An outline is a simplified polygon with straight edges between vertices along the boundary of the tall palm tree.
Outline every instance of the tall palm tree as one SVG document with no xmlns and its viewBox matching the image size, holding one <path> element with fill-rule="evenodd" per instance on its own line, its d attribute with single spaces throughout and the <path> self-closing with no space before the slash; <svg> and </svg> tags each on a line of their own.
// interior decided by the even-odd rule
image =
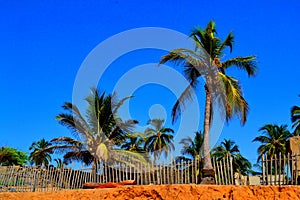
<svg viewBox="0 0 300 200">
<path fill-rule="evenodd" d="M 291 134 L 287 129 L 287 125 L 280 125 L 280 126 L 273 124 L 268 124 L 266 125 L 265 125 L 258 130 L 262 132 L 262 134 L 261 135 L 254 138 L 253 142 L 260 142 L 261 144 L 258 149 L 258 155 L 259 153 L 258 161 L 261 159 L 262 155 L 267 155 L 267 157 L 271 157 L 275 155 L 280 153 L 282 154 L 286 154 L 287 150 L 287 141 L 290 136 L 291 138 Z"/>
<path fill-rule="evenodd" d="M 63 105 L 63 109 L 68 112 L 60 114 L 55 118 L 63 125 L 70 129 L 75 137 L 82 141 L 84 145 L 84 149 L 90 152 L 94 157 L 93 166 L 97 166 L 97 163 L 102 162 L 108 163 L 123 162 L 122 156 L 128 156 L 135 161 L 145 161 L 142 156 L 141 156 L 136 153 L 120 149 L 116 149 L 115 147 L 121 144 L 125 139 L 125 134 L 130 133 L 138 122 L 135 120 L 130 120 L 124 121 L 119 117 L 117 116 L 117 112 L 120 107 L 129 97 L 124 98 L 118 101 L 115 94 L 111 95 L 106 95 L 104 92 L 100 94 L 96 88 L 92 88 L 89 96 L 85 99 L 88 105 L 85 117 L 83 117 L 76 105 L 67 102 Z"/>
<path fill-rule="evenodd" d="M 251 163 L 244 157 L 240 154 L 240 151 L 237 145 L 231 140 L 224 139 L 219 146 L 216 146 L 212 151 L 212 157 L 214 157 L 218 160 L 226 159 L 227 157 L 231 156 L 233 161 L 233 168 L 234 172 L 236 172 L 240 173 L 244 175 L 249 174 L 251 171 L 252 173 L 251 167 Z"/>
<path fill-rule="evenodd" d="M 226 74 L 226 70 L 232 67 L 236 67 L 246 72 L 249 77 L 254 76 L 257 70 L 256 60 L 255 56 L 236 57 L 224 60 L 224 53 L 227 47 L 232 51 L 234 39 L 233 33 L 231 31 L 223 41 L 219 38 L 215 37 L 216 33 L 215 23 L 211 20 L 207 25 L 205 29 L 195 28 L 190 35 L 195 43 L 195 50 L 185 49 L 181 48 L 173 50 L 163 57 L 159 63 L 160 64 L 170 61 L 177 65 L 182 65 L 184 69 L 184 74 L 189 82 L 189 84 L 183 92 L 172 109 L 173 123 L 180 114 L 184 106 L 191 98 L 192 89 L 197 88 L 200 75 L 206 78 L 206 83 L 204 87 L 206 96 L 205 104 L 204 123 L 204 168 L 209 174 L 212 174 L 213 169 L 210 156 L 209 135 L 213 110 L 212 103 L 215 99 L 217 94 L 215 90 L 220 90 L 219 86 L 223 85 L 220 100 L 221 106 L 225 108 L 227 121 L 238 115 L 243 125 L 246 121 L 248 110 L 248 105 L 245 99 L 244 100 L 242 89 L 239 81 L 233 77 Z"/>
<path fill-rule="evenodd" d="M 53 154 L 53 150 L 48 148 L 52 145 L 51 142 L 47 141 L 43 138 L 42 139 L 36 142 L 31 143 L 33 144 L 29 147 L 29 150 L 33 150 L 32 151 L 29 156 L 31 163 L 35 163 L 35 165 L 40 166 L 48 166 L 52 159 L 51 158 L 51 154 Z"/>
<path fill-rule="evenodd" d="M 201 131 L 197 131 L 196 133 L 195 131 L 195 135 L 193 139 L 190 137 L 183 138 L 179 143 L 183 145 L 182 149 L 181 150 L 181 154 L 183 155 L 187 155 L 191 157 L 192 157 L 192 159 L 200 158 L 201 159 L 203 155 L 202 147 L 203 143 L 203 134 Z"/>
<path fill-rule="evenodd" d="M 164 120 L 162 119 L 150 119 L 147 124 L 153 127 L 154 128 L 148 127 L 145 131 L 146 139 L 145 143 L 145 147 L 146 151 L 147 151 L 154 155 L 154 159 L 156 163 L 157 161 L 163 152 L 164 152 L 164 156 L 167 157 L 167 156 L 170 151 L 175 149 L 173 142 L 173 137 L 172 133 L 174 133 L 174 129 L 164 127 Z"/>
<path fill-rule="evenodd" d="M 291 109 L 291 118 L 292 124 L 293 122 L 292 128 L 294 128 L 294 130 L 293 135 L 295 136 L 299 136 L 300 134 L 300 107 L 296 106 L 293 106 Z"/>
</svg>

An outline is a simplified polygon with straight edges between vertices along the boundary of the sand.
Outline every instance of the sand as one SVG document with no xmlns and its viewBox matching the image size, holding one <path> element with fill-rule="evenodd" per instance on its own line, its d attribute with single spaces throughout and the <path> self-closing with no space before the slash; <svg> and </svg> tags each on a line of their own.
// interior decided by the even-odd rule
<svg viewBox="0 0 300 200">
<path fill-rule="evenodd" d="M 109 189 L 91 189 L 69 190 L 65 190 L 54 192 L 29 192 L 25 193 L 17 192 L 4 192 L 0 193 L 0 200 L 62 200 L 64 199 L 77 200 L 111 199 L 116 200 L 144 199 L 175 200 L 199 200 L 197 199 L 217 200 L 234 199 L 232 200 L 269 199 L 276 200 L 274 199 L 295 200 L 300 199 L 300 186 L 229 186 L 207 185 L 197 185 L 192 184 L 188 185 L 159 185 L 137 186 L 125 186 Z"/>
</svg>

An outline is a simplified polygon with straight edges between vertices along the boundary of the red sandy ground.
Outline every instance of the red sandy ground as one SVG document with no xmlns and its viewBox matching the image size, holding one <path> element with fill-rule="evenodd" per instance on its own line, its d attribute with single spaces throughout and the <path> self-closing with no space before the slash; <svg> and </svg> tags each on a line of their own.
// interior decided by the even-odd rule
<svg viewBox="0 0 300 200">
<path fill-rule="evenodd" d="M 143 199 L 175 200 L 199 200 L 197 199 L 217 200 L 234 199 L 232 200 L 269 199 L 275 200 L 280 199 L 289 200 L 300 200 L 300 186 L 229 186 L 207 185 L 196 185 L 192 184 L 190 185 L 159 185 L 137 186 L 125 186 L 109 189 L 90 189 L 70 190 L 66 190 L 54 192 L 35 192 L 33 193 L 29 192 L 25 193 L 11 192 L 6 192 L 0 193 L 0 200 L 62 200 L 66 199 L 71 200 L 89 200 L 100 199 L 98 200 L 107 199 L 120 200 Z"/>
</svg>

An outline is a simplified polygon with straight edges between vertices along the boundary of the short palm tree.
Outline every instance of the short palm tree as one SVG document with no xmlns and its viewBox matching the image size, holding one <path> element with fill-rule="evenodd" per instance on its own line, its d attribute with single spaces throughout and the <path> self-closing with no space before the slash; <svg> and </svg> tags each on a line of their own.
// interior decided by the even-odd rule
<svg viewBox="0 0 300 200">
<path fill-rule="evenodd" d="M 261 144 L 258 149 L 258 155 L 259 153 L 258 162 L 262 157 L 262 155 L 266 155 L 268 157 L 272 157 L 281 153 L 282 155 L 287 153 L 287 140 L 291 137 L 291 133 L 287 130 L 287 125 L 280 125 L 280 126 L 273 124 L 268 124 L 266 125 L 265 125 L 258 130 L 262 132 L 263 133 L 255 138 L 254 138 L 253 142 L 260 142 Z"/>
<path fill-rule="evenodd" d="M 56 162 L 56 167 L 59 168 L 64 168 L 65 164 L 66 164 L 62 159 L 58 158 L 57 160 L 57 158 L 53 160 Z"/>
<path fill-rule="evenodd" d="M 300 107 L 296 106 L 293 106 L 291 110 L 291 118 L 292 124 L 293 122 L 292 128 L 294 128 L 294 132 L 293 133 L 294 136 L 299 136 L 300 134 Z"/>
<path fill-rule="evenodd" d="M 218 161 L 223 159 L 227 159 L 228 157 L 232 157 L 232 163 L 234 172 L 236 172 L 240 173 L 244 175 L 249 174 L 251 171 L 252 173 L 251 167 L 251 163 L 244 157 L 240 154 L 240 151 L 237 145 L 231 140 L 224 139 L 219 146 L 216 146 L 212 151 L 212 157 L 216 158 Z"/>
<path fill-rule="evenodd" d="M 232 51 L 234 39 L 233 33 L 231 31 L 223 41 L 219 38 L 215 37 L 216 33 L 215 23 L 211 20 L 207 25 L 205 29 L 196 28 L 192 31 L 191 36 L 195 43 L 195 49 L 193 50 L 180 48 L 173 50 L 161 59 L 160 64 L 170 61 L 177 65 L 182 65 L 184 69 L 184 74 L 189 82 L 189 84 L 183 92 L 172 109 L 173 123 L 180 114 L 185 105 L 191 98 L 192 89 L 197 88 L 200 76 L 206 77 L 206 82 L 204 89 L 206 94 L 204 120 L 204 146 L 203 148 L 205 157 L 204 160 L 204 168 L 210 175 L 213 169 L 210 156 L 209 136 L 213 110 L 212 104 L 217 96 L 220 100 L 221 106 L 225 108 L 226 116 L 226 120 L 228 121 L 236 116 L 240 118 L 242 125 L 246 122 L 248 111 L 248 105 L 245 99 L 244 100 L 242 89 L 239 81 L 226 73 L 228 68 L 235 67 L 244 71 L 248 74 L 249 77 L 254 76 L 257 70 L 256 60 L 255 56 L 241 56 L 224 60 L 224 53 L 227 47 Z M 221 91 L 219 94 L 214 92 L 217 91 Z M 220 88 L 220 85 L 225 86 Z"/>
<path fill-rule="evenodd" d="M 172 133 L 174 133 L 174 130 L 170 128 L 163 127 L 164 121 L 163 119 L 150 119 L 147 124 L 153 127 L 154 128 L 150 128 L 150 127 L 145 130 L 146 139 L 145 140 L 145 150 L 149 152 L 154 155 L 154 159 L 156 163 L 163 152 L 166 158 L 168 154 L 168 153 L 173 150 L 175 149 L 173 142 L 173 137 Z"/>
<path fill-rule="evenodd" d="M 190 137 L 183 138 L 180 142 L 183 146 L 181 150 L 181 154 L 184 156 L 178 156 L 175 158 L 175 162 L 177 163 L 184 162 L 190 162 L 193 160 L 195 160 L 197 164 L 198 168 L 196 172 L 199 181 L 200 181 L 202 176 L 203 176 L 202 172 L 203 166 L 203 133 L 200 131 L 196 131 L 193 139 Z M 187 155 L 189 157 L 184 157 Z"/>
<path fill-rule="evenodd" d="M 183 155 L 187 155 L 191 157 L 192 157 L 192 159 L 200 158 L 200 160 L 203 156 L 202 146 L 203 144 L 203 134 L 201 131 L 197 131 L 196 133 L 195 131 L 195 135 L 193 139 L 189 137 L 183 138 L 180 142 L 183 146 L 181 150 L 181 154 Z"/>
<path fill-rule="evenodd" d="M 133 161 L 145 161 L 143 157 L 136 153 L 116 148 L 115 147 L 121 144 L 125 139 L 125 135 L 131 132 L 137 122 L 136 120 L 130 120 L 124 121 L 119 117 L 117 116 L 117 112 L 120 107 L 129 97 L 124 98 L 119 101 L 116 98 L 115 94 L 111 95 L 106 95 L 104 92 L 100 94 L 96 88 L 91 88 L 91 94 L 85 99 L 88 105 L 85 117 L 82 115 L 77 106 L 67 102 L 63 106 L 64 110 L 68 112 L 60 114 L 55 118 L 63 125 L 70 129 L 75 137 L 82 141 L 84 145 L 83 149 L 89 151 L 94 158 L 94 166 L 99 162 L 111 163 L 118 162 L 125 162 L 122 156 L 130 157 Z"/>
<path fill-rule="evenodd" d="M 53 150 L 48 148 L 52 145 L 51 142 L 47 141 L 43 138 L 42 139 L 36 142 L 31 143 L 33 144 L 29 147 L 29 150 L 33 150 L 32 151 L 29 156 L 30 162 L 35 164 L 37 166 L 45 166 L 45 167 L 49 165 L 52 159 L 51 158 L 51 154 L 53 154 Z"/>
<path fill-rule="evenodd" d="M 143 153 L 145 152 L 144 147 L 145 139 L 144 134 L 140 133 L 132 133 L 130 134 L 126 134 L 125 139 L 126 137 L 126 139 L 121 146 L 121 150 L 122 149 L 139 153 Z"/>
</svg>

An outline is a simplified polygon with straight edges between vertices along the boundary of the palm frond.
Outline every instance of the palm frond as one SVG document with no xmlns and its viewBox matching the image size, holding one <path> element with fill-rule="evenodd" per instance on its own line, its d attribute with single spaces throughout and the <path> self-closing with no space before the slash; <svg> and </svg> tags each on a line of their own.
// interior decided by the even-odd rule
<svg viewBox="0 0 300 200">
<path fill-rule="evenodd" d="M 192 85 L 188 85 L 184 91 L 182 92 L 180 96 L 177 100 L 172 109 L 172 114 L 171 112 L 172 120 L 173 125 L 175 122 L 184 110 L 188 102 L 193 100 L 194 90 Z"/>
<path fill-rule="evenodd" d="M 86 165 L 88 165 L 92 164 L 94 160 L 94 156 L 88 151 L 84 150 L 86 151 L 71 151 L 66 153 L 63 158 L 64 158 L 64 162 L 68 163 L 68 164 L 72 162 L 73 161 L 77 161 L 82 162 Z"/>
<path fill-rule="evenodd" d="M 134 96 L 128 96 L 124 98 L 123 98 L 120 100 L 118 100 L 115 93 L 112 94 L 111 102 L 112 106 L 111 105 L 112 109 L 112 114 L 115 115 L 120 107 L 124 104 L 124 102 L 133 97 Z"/>
<path fill-rule="evenodd" d="M 234 36 L 232 32 L 230 32 L 222 43 L 218 49 L 218 54 L 220 55 L 223 51 L 225 48 L 225 47 L 229 47 L 230 49 L 230 54 L 232 51 L 234 40 Z"/>
<path fill-rule="evenodd" d="M 181 48 L 170 51 L 166 56 L 163 56 L 159 63 L 159 65 L 168 62 L 172 62 L 176 65 L 180 65 L 181 64 L 185 66 L 192 66 L 196 69 L 197 69 L 200 74 L 205 73 L 207 69 L 207 64 L 206 62 L 207 58 L 202 55 L 197 53 L 197 52 L 187 49 L 186 49 Z"/>
<path fill-rule="evenodd" d="M 249 107 L 248 109 L 248 104 L 244 98 L 242 92 L 241 87 L 238 82 L 237 80 L 230 76 L 225 75 L 221 73 L 219 73 L 219 74 L 222 79 L 224 85 L 226 96 L 226 121 L 231 120 L 234 116 L 238 116 L 242 124 L 245 124 L 246 120 L 246 116 L 248 115 Z"/>
<path fill-rule="evenodd" d="M 222 62 L 222 68 L 226 70 L 227 69 L 230 67 L 234 66 L 240 68 L 238 69 L 244 70 L 246 71 L 249 77 L 254 76 L 258 73 L 257 72 L 258 67 L 256 61 L 256 57 L 254 56 L 246 56 L 244 57 L 238 57 L 231 59 L 228 60 L 224 62 Z"/>
</svg>

